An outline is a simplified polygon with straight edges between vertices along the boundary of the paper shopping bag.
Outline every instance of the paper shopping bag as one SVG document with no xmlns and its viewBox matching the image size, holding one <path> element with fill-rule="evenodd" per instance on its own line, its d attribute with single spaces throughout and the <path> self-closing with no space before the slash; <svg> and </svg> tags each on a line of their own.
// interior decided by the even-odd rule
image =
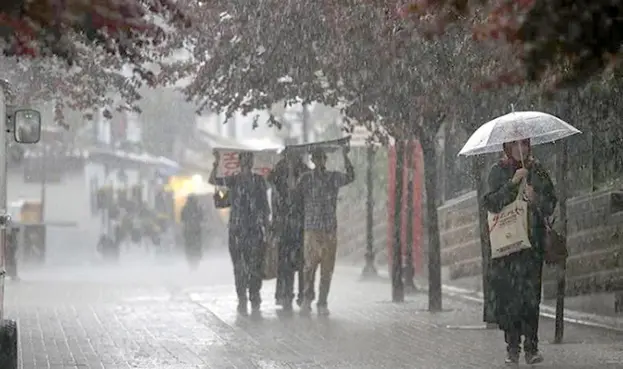
<svg viewBox="0 0 623 369">
<path fill-rule="evenodd" d="M 524 199 L 524 186 L 521 185 L 516 200 L 502 209 L 499 213 L 488 213 L 488 220 L 492 257 L 493 259 L 503 257 L 532 247 L 529 237 L 528 210 L 528 204 Z"/>
</svg>

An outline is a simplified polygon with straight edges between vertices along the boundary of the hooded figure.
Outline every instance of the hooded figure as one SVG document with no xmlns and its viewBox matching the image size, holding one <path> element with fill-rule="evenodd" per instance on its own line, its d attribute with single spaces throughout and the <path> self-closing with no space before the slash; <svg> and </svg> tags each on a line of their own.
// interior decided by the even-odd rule
<svg viewBox="0 0 623 369">
<path fill-rule="evenodd" d="M 275 297 L 277 305 L 282 305 L 285 310 L 291 310 L 294 296 L 294 276 L 298 271 L 298 293 L 297 304 L 301 305 L 303 297 L 303 254 L 302 250 L 303 242 L 303 225 L 304 217 L 302 197 L 296 190 L 296 184 L 303 173 L 310 170 L 298 154 L 286 151 L 283 158 L 276 165 L 268 177 L 268 181 L 274 185 L 276 192 L 276 204 L 274 213 L 276 219 L 275 228 L 279 235 L 279 259 L 277 283 Z"/>
<path fill-rule="evenodd" d="M 505 157 L 491 168 L 488 179 L 489 192 L 484 196 L 483 203 L 487 211 L 498 214 L 503 208 L 516 200 L 521 182 L 526 180 L 525 195 L 528 205 L 529 239 L 532 247 L 491 260 L 490 280 L 495 320 L 487 323 L 495 323 L 504 331 L 507 348 L 506 364 L 518 364 L 521 348 L 521 337 L 524 337 L 523 345 L 526 363 L 531 364 L 542 362 L 543 358 L 538 349 L 538 330 L 542 280 L 542 269 L 544 258 L 544 246 L 546 231 L 546 218 L 552 215 L 557 203 L 553 185 L 548 172 L 532 157 L 529 139 L 503 144 Z"/>
</svg>

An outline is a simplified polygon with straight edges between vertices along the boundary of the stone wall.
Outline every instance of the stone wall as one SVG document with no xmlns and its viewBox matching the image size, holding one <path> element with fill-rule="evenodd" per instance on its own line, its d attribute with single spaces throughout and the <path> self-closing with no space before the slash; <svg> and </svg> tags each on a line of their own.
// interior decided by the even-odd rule
<svg viewBox="0 0 623 369">
<path fill-rule="evenodd" d="M 570 255 L 567 265 L 567 296 L 575 296 L 593 293 L 623 290 L 623 197 L 620 191 L 606 190 L 572 198 L 568 202 L 568 244 Z M 442 253 L 442 264 L 449 269 L 449 277 L 453 279 L 480 275 L 481 269 L 480 245 L 478 230 L 478 217 L 475 192 L 471 192 L 463 197 L 451 200 L 439 208 L 439 219 Z M 555 277 L 553 268 L 545 267 L 544 298 L 554 298 L 556 288 Z"/>
<path fill-rule="evenodd" d="M 481 273 L 481 252 L 479 238 L 479 233 L 478 212 L 476 200 L 476 192 L 472 191 L 458 198 L 450 200 L 442 206 L 438 208 L 441 249 L 441 255 L 442 265 L 448 267 L 451 279 L 456 279 L 464 277 L 477 275 Z"/>
</svg>

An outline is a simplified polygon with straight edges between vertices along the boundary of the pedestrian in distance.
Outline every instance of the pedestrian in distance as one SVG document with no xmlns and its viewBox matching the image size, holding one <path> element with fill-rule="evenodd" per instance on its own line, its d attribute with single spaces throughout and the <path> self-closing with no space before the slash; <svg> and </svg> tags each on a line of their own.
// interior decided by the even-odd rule
<svg viewBox="0 0 623 369">
<path fill-rule="evenodd" d="M 197 269 L 201 261 L 203 253 L 202 230 L 204 215 L 196 195 L 189 194 L 181 212 L 181 217 L 183 229 L 183 233 L 185 250 L 185 254 L 189 267 L 193 270 Z"/>
</svg>

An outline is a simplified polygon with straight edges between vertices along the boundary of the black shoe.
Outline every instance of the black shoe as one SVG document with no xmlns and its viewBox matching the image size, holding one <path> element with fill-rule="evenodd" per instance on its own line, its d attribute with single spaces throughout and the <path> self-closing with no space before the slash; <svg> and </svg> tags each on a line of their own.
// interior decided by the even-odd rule
<svg viewBox="0 0 623 369">
<path fill-rule="evenodd" d="M 251 304 L 252 312 L 259 312 L 261 307 L 261 303 L 259 302 L 252 302 Z"/>
<path fill-rule="evenodd" d="M 519 361 L 519 357 L 518 356 L 516 357 L 509 354 L 506 358 L 504 363 L 510 366 L 511 365 L 515 366 L 518 365 Z"/>
<path fill-rule="evenodd" d="M 507 350 L 507 356 L 504 362 L 508 365 L 518 365 L 520 353 L 519 350 L 513 349 L 511 350 Z"/>
<path fill-rule="evenodd" d="M 248 315 L 247 303 L 246 301 L 244 302 L 239 302 L 237 308 L 238 315 L 239 314 L 244 316 Z"/>
<path fill-rule="evenodd" d="M 302 301 L 300 307 L 300 314 L 303 316 L 308 316 L 310 315 L 312 310 L 311 303 L 312 302 L 306 301 Z"/>
<path fill-rule="evenodd" d="M 534 351 L 536 352 L 526 352 L 525 356 L 525 360 L 528 365 L 532 365 L 536 364 L 541 363 L 544 361 L 544 357 L 542 355 L 539 351 Z"/>
<path fill-rule="evenodd" d="M 317 314 L 320 316 L 326 317 L 330 315 L 330 311 L 326 305 L 321 305 L 317 306 Z"/>
<path fill-rule="evenodd" d="M 292 312 L 293 310 L 293 305 L 291 301 L 287 302 L 284 302 L 282 305 L 282 310 L 285 312 Z"/>
</svg>

